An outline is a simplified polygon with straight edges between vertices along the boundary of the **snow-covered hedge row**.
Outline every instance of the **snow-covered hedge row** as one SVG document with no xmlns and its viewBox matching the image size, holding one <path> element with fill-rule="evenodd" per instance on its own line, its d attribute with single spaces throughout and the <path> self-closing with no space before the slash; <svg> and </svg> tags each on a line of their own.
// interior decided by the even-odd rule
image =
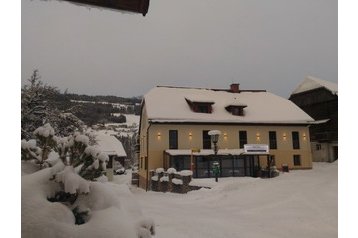
<svg viewBox="0 0 358 238">
<path fill-rule="evenodd" d="M 83 188 L 84 193 L 88 189 L 89 193 L 85 195 L 79 195 L 76 201 L 69 206 L 58 202 L 49 202 L 47 198 L 52 197 L 61 189 L 60 184 L 51 180 L 52 176 L 55 171 L 54 167 L 41 170 L 34 173 L 22 176 L 21 187 L 22 191 L 21 202 L 22 209 L 21 218 L 21 227 L 22 237 L 26 238 L 69 237 L 82 237 L 95 238 L 99 237 L 114 238 L 148 238 L 155 234 L 155 226 L 153 220 L 145 217 L 140 209 L 138 204 L 129 190 L 128 186 L 109 183 L 104 183 L 89 181 Z M 81 211 L 87 211 L 89 215 L 88 221 L 84 224 L 80 225 L 75 225 L 75 216 L 71 210 L 77 207 Z M 73 175 L 73 171 L 67 166 L 64 171 Z M 82 190 L 81 183 L 74 184 Z"/>
</svg>

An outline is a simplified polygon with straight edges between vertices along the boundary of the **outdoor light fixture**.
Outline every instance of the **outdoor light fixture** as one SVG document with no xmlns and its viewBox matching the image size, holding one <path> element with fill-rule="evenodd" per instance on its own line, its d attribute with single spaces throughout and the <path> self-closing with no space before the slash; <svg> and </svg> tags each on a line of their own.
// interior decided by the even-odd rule
<svg viewBox="0 0 358 238">
<path fill-rule="evenodd" d="M 283 139 L 285 142 L 287 138 L 286 133 L 283 133 Z"/>
<path fill-rule="evenodd" d="M 226 142 L 227 138 L 227 133 L 226 132 L 222 135 L 224 135 L 224 139 Z"/>
<path fill-rule="evenodd" d="M 260 141 L 260 133 L 256 133 L 256 140 L 259 141 Z"/>
<path fill-rule="evenodd" d="M 189 132 L 189 140 L 192 140 L 192 134 L 193 133 Z"/>
<path fill-rule="evenodd" d="M 159 141 L 161 137 L 161 133 L 159 131 L 157 134 L 158 139 Z"/>
<path fill-rule="evenodd" d="M 209 134 L 211 137 L 211 141 L 213 142 L 214 146 L 214 154 L 217 155 L 218 150 L 217 143 L 219 139 L 219 135 L 221 134 L 221 131 L 217 130 L 212 130 L 208 132 L 208 136 Z M 220 166 L 218 162 L 216 161 L 214 161 L 213 164 L 213 172 L 215 176 L 215 181 L 218 182 L 218 177 L 220 173 Z"/>
<path fill-rule="evenodd" d="M 303 133 L 303 140 L 307 141 L 306 140 L 306 135 L 307 134 Z"/>
<path fill-rule="evenodd" d="M 221 133 L 221 131 L 217 130 L 212 130 L 208 132 L 208 135 L 212 136 L 211 137 L 211 141 L 213 142 L 214 146 L 214 151 L 215 155 L 216 155 L 218 151 L 217 145 L 218 139 L 219 141 L 219 136 Z"/>
</svg>

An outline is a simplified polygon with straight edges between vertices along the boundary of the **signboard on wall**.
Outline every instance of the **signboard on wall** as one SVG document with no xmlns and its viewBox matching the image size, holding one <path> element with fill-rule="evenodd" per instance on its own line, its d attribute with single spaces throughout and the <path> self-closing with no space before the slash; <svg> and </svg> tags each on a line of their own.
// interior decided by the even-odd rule
<svg viewBox="0 0 358 238">
<path fill-rule="evenodd" d="M 269 146 L 266 144 L 245 144 L 244 147 L 244 153 L 247 154 L 269 154 Z"/>
</svg>

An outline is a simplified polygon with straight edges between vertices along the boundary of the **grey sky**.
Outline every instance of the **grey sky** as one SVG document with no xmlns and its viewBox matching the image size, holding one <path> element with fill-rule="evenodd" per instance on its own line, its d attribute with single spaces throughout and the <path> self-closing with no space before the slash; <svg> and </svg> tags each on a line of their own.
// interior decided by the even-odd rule
<svg viewBox="0 0 358 238">
<path fill-rule="evenodd" d="M 66 2 L 56 1 L 22 0 L 22 86 L 35 68 L 39 70 L 43 81 L 62 90 L 68 88 L 69 92 L 94 95 L 138 96 L 144 94 L 155 85 L 168 85 L 219 88 L 226 88 L 233 82 L 239 82 L 242 89 L 264 89 L 287 98 L 297 85 L 308 75 L 337 83 L 338 73 L 338 4 L 336 0 L 151 0 L 148 13 L 145 18 L 140 14 L 130 14 L 116 11 L 78 6 Z"/>
</svg>

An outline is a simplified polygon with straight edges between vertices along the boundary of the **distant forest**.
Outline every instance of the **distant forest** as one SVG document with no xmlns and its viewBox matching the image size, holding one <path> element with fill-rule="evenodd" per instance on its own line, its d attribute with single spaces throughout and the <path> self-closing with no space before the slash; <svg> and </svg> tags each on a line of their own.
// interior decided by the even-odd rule
<svg viewBox="0 0 358 238">
<path fill-rule="evenodd" d="M 87 125 L 91 126 L 95 124 L 112 123 L 123 123 L 127 121 L 125 115 L 116 116 L 112 116 L 112 113 L 132 114 L 139 115 L 140 113 L 140 109 L 141 97 L 136 97 L 126 98 L 114 96 L 98 96 L 80 95 L 71 93 L 71 94 L 65 92 L 56 94 L 54 98 L 54 103 L 57 108 L 63 111 L 70 111 Z M 117 103 L 125 105 L 125 106 L 119 108 L 115 107 L 111 104 L 104 104 L 100 102 Z M 82 101 L 90 101 L 96 103 L 86 103 L 74 102 L 71 100 Z"/>
</svg>

